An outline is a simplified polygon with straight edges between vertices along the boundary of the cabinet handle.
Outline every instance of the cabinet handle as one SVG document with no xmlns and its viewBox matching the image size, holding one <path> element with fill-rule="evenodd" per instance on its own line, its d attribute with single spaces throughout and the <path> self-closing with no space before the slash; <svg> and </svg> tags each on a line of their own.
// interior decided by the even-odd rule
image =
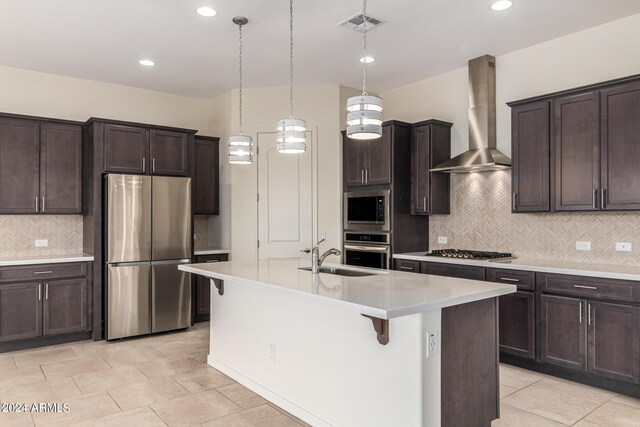
<svg viewBox="0 0 640 427">
<path fill-rule="evenodd" d="M 39 198 L 37 195 L 35 198 L 35 211 L 37 212 L 40 210 L 38 209 L 39 203 Z"/>
<path fill-rule="evenodd" d="M 209 261 L 205 261 L 205 263 L 216 263 L 220 261 L 218 260 L 207 260 Z"/>
<path fill-rule="evenodd" d="M 582 324 L 583 320 L 583 313 L 582 306 L 582 302 L 579 302 L 579 323 Z"/>
<path fill-rule="evenodd" d="M 423 198 L 423 209 L 425 213 L 427 210 L 426 196 L 424 197 Z"/>
<path fill-rule="evenodd" d="M 591 311 L 591 305 L 592 304 L 588 303 L 588 324 L 590 327 L 592 322 Z"/>
<path fill-rule="evenodd" d="M 415 269 L 412 267 L 404 266 L 400 266 L 401 269 L 405 270 L 409 270 L 413 271 Z"/>
<path fill-rule="evenodd" d="M 45 198 L 46 197 L 42 196 L 42 212 L 45 212 Z"/>
<path fill-rule="evenodd" d="M 364 170 L 361 170 L 361 183 L 364 184 Z"/>
<path fill-rule="evenodd" d="M 146 158 L 143 157 L 142 161 L 142 165 L 143 173 L 146 172 Z"/>
<path fill-rule="evenodd" d="M 155 173 L 155 158 L 153 158 L 152 161 L 152 173 Z"/>
<path fill-rule="evenodd" d="M 512 195 L 512 210 L 516 211 L 516 200 L 517 196 L 515 192 L 513 192 Z"/>
<path fill-rule="evenodd" d="M 598 205 L 597 200 L 597 196 L 598 190 L 596 189 L 593 190 L 592 204 L 594 209 L 597 209 Z"/>
<path fill-rule="evenodd" d="M 48 283 L 45 283 L 45 300 L 48 300 Z"/>
<path fill-rule="evenodd" d="M 607 193 L 605 188 L 602 188 L 601 191 L 601 204 L 603 209 L 606 208 L 607 202 Z"/>
<path fill-rule="evenodd" d="M 519 283 L 521 281 L 518 279 L 505 277 L 501 277 L 500 280 L 506 281 Z"/>
<path fill-rule="evenodd" d="M 38 284 L 38 300 L 41 301 L 41 284 Z"/>
<path fill-rule="evenodd" d="M 593 290 L 598 290 L 598 287 L 593 286 L 579 285 L 574 285 L 574 288 L 586 289 Z"/>
<path fill-rule="evenodd" d="M 37 271 L 32 274 L 36 275 L 45 274 L 50 274 L 54 272 L 50 270 L 48 271 Z"/>
<path fill-rule="evenodd" d="M 365 184 L 368 184 L 368 170 L 369 169 L 365 170 Z"/>
</svg>

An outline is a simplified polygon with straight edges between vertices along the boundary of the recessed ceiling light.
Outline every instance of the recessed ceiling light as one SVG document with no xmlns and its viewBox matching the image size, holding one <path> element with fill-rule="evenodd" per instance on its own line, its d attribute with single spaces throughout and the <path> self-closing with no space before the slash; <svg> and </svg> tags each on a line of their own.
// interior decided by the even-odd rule
<svg viewBox="0 0 640 427">
<path fill-rule="evenodd" d="M 375 58 L 370 56 L 367 56 L 360 58 L 360 62 L 363 63 L 371 63 L 375 61 Z"/>
<path fill-rule="evenodd" d="M 509 8 L 513 5 L 513 2 L 509 0 L 498 0 L 491 5 L 491 9 L 495 11 L 500 11 L 505 10 Z"/>
<path fill-rule="evenodd" d="M 206 6 L 204 6 L 199 8 L 195 11 L 200 15 L 206 17 L 212 17 L 216 15 L 217 13 L 213 8 Z"/>
<path fill-rule="evenodd" d="M 139 64 L 144 66 L 151 67 L 155 65 L 155 63 L 153 60 L 147 59 L 143 59 L 139 61 Z"/>
</svg>

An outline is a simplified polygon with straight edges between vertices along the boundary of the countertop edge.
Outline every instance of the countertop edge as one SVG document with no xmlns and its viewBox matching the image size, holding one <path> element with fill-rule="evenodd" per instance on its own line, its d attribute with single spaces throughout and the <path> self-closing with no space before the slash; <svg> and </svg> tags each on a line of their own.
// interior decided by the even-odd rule
<svg viewBox="0 0 640 427">
<path fill-rule="evenodd" d="M 77 262 L 90 262 L 94 261 L 94 256 L 89 255 L 73 256 L 66 256 L 62 255 L 60 256 L 56 256 L 49 258 L 32 258 L 26 259 L 4 260 L 0 260 L 0 267 L 11 266 L 29 265 L 50 264 L 64 263 Z"/>
</svg>

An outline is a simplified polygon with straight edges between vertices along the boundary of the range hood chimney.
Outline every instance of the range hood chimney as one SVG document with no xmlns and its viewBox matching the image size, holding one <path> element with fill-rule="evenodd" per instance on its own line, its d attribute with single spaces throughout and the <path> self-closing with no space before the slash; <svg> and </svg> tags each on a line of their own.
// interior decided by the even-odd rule
<svg viewBox="0 0 640 427">
<path fill-rule="evenodd" d="M 511 168 L 511 159 L 496 148 L 496 81 L 495 58 L 489 55 L 485 55 L 468 61 L 469 75 L 469 150 L 449 160 L 438 165 L 429 171 L 435 172 L 456 173 L 486 172 Z"/>
</svg>

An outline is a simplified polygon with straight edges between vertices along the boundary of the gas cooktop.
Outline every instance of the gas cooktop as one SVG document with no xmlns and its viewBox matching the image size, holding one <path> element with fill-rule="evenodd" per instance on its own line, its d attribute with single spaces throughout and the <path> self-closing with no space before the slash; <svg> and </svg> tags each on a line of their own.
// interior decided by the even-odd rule
<svg viewBox="0 0 640 427">
<path fill-rule="evenodd" d="M 433 256 L 451 258 L 483 260 L 499 260 L 516 258 L 510 253 L 506 253 L 486 251 L 478 251 L 455 249 L 438 249 L 426 254 L 426 256 Z"/>
</svg>

